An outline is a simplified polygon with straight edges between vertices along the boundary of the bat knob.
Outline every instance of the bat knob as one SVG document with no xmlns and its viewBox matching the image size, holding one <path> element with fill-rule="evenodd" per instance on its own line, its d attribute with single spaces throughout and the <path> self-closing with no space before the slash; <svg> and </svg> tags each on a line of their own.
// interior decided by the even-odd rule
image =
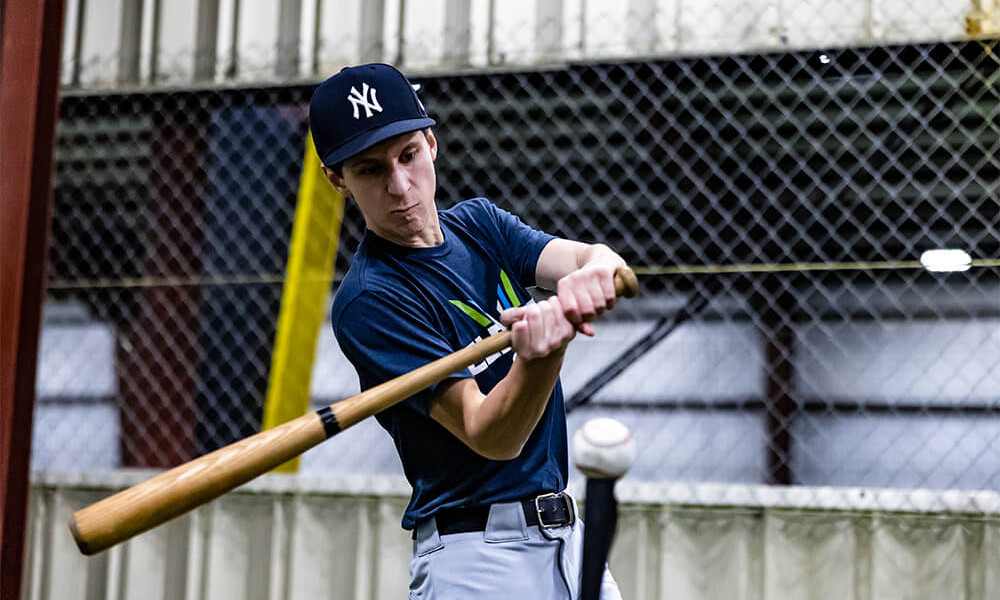
<svg viewBox="0 0 1000 600">
<path fill-rule="evenodd" d="M 633 270 L 628 267 L 620 267 L 615 272 L 614 278 L 615 282 L 616 295 L 620 297 L 631 298 L 635 297 L 638 293 L 638 280 Z"/>
</svg>

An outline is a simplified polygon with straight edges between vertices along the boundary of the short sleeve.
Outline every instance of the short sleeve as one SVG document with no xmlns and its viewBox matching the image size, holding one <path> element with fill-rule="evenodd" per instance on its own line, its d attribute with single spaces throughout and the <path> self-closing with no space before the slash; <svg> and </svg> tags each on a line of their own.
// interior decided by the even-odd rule
<svg viewBox="0 0 1000 600">
<path fill-rule="evenodd" d="M 533 228 L 525 224 L 521 219 L 509 212 L 499 208 L 484 198 L 481 202 L 483 209 L 488 211 L 504 244 L 508 250 L 510 260 L 518 275 L 519 279 L 527 285 L 536 285 L 536 269 L 539 256 L 544 248 L 555 236 Z"/>
<path fill-rule="evenodd" d="M 357 296 L 340 312 L 333 326 L 336 338 L 344 354 L 356 369 L 362 390 L 366 390 L 448 355 L 455 350 L 432 323 L 426 313 L 411 306 L 402 300 L 379 294 L 366 292 Z M 427 417 L 437 386 L 433 385 L 408 399 L 406 403 Z M 453 375 L 452 378 L 473 377 L 467 368 Z"/>
</svg>

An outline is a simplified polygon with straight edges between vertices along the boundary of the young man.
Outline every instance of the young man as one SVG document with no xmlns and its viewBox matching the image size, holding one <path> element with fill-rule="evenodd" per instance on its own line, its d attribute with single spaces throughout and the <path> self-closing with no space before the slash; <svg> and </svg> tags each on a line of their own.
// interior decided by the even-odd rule
<svg viewBox="0 0 1000 600">
<path fill-rule="evenodd" d="M 390 65 L 372 64 L 344 69 L 317 88 L 310 105 L 310 127 L 328 179 L 345 196 L 357 201 L 368 230 L 336 295 L 331 317 L 338 343 L 357 371 L 365 390 L 509 327 L 513 351 L 501 352 L 377 415 L 378 422 L 392 435 L 413 492 L 402 526 L 413 531 L 414 554 L 411 566 L 411 598 L 521 599 L 578 597 L 582 534 L 572 499 L 563 493 L 568 475 L 567 435 L 562 392 L 557 380 L 566 347 L 578 331 L 593 336 L 593 320 L 615 304 L 614 271 L 626 263 L 608 247 L 558 239 L 530 228 L 484 199 L 469 200 L 440 213 L 435 204 L 437 142 L 429 126 L 434 125 L 407 79 Z M 536 284 L 558 292 L 548 300 L 532 303 L 526 288 Z M 602 599 L 620 598 L 616 584 L 606 571 Z"/>
</svg>

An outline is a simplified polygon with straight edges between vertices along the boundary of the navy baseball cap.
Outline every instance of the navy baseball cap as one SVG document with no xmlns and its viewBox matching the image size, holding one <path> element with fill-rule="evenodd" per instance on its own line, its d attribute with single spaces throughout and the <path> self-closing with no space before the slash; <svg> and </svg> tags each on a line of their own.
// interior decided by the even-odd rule
<svg viewBox="0 0 1000 600">
<path fill-rule="evenodd" d="M 416 94 L 416 90 L 401 72 L 390 65 L 375 63 L 345 68 L 319 85 L 313 94 L 310 104 L 309 120 L 315 146 L 324 165 L 332 167 L 388 138 L 434 125 Z"/>
</svg>

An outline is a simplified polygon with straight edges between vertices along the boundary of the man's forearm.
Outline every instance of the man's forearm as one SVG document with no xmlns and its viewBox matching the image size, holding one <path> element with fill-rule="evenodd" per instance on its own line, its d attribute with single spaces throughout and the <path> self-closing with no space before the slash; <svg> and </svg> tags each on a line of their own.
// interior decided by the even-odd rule
<svg viewBox="0 0 1000 600">
<path fill-rule="evenodd" d="M 471 423 L 471 430 L 476 432 L 474 449 L 485 456 L 495 459 L 508 460 L 518 455 L 542 416 L 559 375 L 565 352 L 557 352 L 544 357 L 531 360 L 515 360 L 508 374 L 483 399 Z"/>
<path fill-rule="evenodd" d="M 615 251 L 603 244 L 589 244 L 563 239 L 554 239 L 543 250 L 539 258 L 536 268 L 536 279 L 539 286 L 555 291 L 557 282 L 562 278 L 585 267 L 606 267 L 612 270 L 626 266 L 625 262 Z"/>
<path fill-rule="evenodd" d="M 615 269 L 626 266 L 626 262 L 614 251 L 609 247 L 603 244 L 591 244 L 585 246 L 577 255 L 577 269 L 581 268 L 595 266 L 603 266 Z"/>
</svg>

